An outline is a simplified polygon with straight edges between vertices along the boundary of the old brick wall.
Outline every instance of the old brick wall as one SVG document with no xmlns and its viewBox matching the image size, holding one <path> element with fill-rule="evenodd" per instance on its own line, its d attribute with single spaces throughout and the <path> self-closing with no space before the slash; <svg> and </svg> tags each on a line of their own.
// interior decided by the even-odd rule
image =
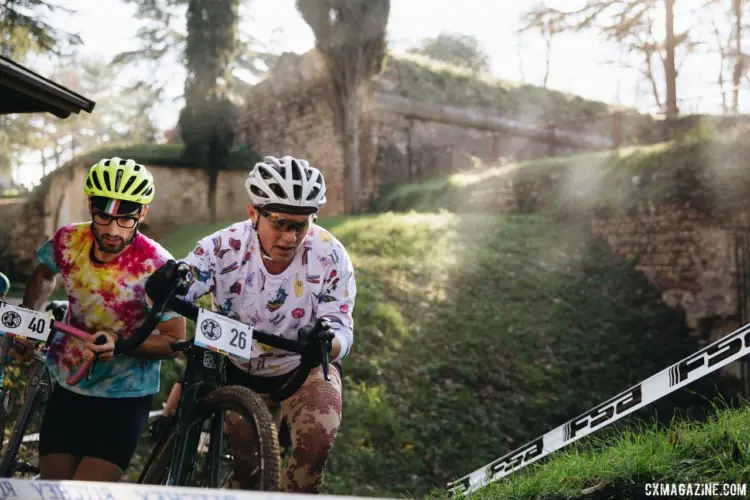
<svg viewBox="0 0 750 500">
<path fill-rule="evenodd" d="M 737 309 L 733 235 L 730 229 L 718 227 L 704 215 L 691 207 L 672 206 L 641 206 L 637 213 L 593 219 L 592 232 L 606 238 L 616 253 L 626 258 L 632 258 L 639 254 L 638 268 L 658 289 L 662 290 L 665 303 L 686 310 L 688 326 L 697 328 L 700 320 L 715 316 L 731 316 Z"/>
<path fill-rule="evenodd" d="M 737 265 L 735 255 L 735 237 L 731 222 L 721 226 L 693 208 L 676 205 L 663 206 L 643 205 L 634 214 L 595 218 L 592 223 L 592 232 L 607 239 L 616 254 L 630 259 L 639 254 L 638 268 L 662 294 L 662 298 L 669 306 L 685 311 L 688 325 L 703 342 L 712 342 L 741 326 L 739 320 L 737 284 Z M 723 373 L 739 378 L 741 374 L 741 364 L 735 362 L 722 369 Z"/>
<path fill-rule="evenodd" d="M 473 157 L 493 162 L 502 157 L 522 160 L 551 155 L 566 155 L 590 149 L 587 145 L 576 142 L 584 139 L 562 135 L 550 143 L 546 129 L 512 120 L 503 122 L 509 129 L 497 124 L 503 119 L 482 109 L 463 108 L 401 97 L 396 89 L 390 94 L 372 90 L 376 85 L 361 91 L 362 114 L 360 142 L 361 188 L 359 195 L 365 204 L 377 197 L 380 186 L 442 177 L 448 174 L 473 168 Z M 329 189 L 329 199 L 321 215 L 341 214 L 345 212 L 343 195 L 345 182 L 344 153 L 334 122 L 331 108 L 332 88 L 320 55 L 314 49 L 302 55 L 284 54 L 265 79 L 248 91 L 237 126 L 239 143 L 248 145 L 261 156 L 290 154 L 307 159 L 324 172 Z M 609 136 L 596 136 L 595 140 L 609 142 Z"/>
<path fill-rule="evenodd" d="M 321 216 L 340 214 L 344 212 L 343 184 L 344 178 L 343 151 L 334 128 L 333 115 L 329 102 L 331 89 L 328 81 L 324 76 L 322 61 L 312 53 L 300 58 L 291 55 L 283 56 L 273 71 L 273 75 L 255 86 L 246 99 L 244 111 L 239 120 L 239 141 L 248 143 L 261 156 L 282 156 L 288 154 L 305 159 L 324 173 L 327 185 L 327 202 L 321 210 Z"/>
<path fill-rule="evenodd" d="M 390 111 L 376 110 L 374 115 L 377 150 L 374 168 L 380 185 L 407 183 L 439 178 L 472 168 L 472 156 L 490 164 L 501 158 L 511 161 L 522 161 L 552 155 L 568 155 L 583 151 L 582 149 L 558 144 L 553 147 L 543 139 L 477 128 L 472 128 L 446 123 L 410 118 Z"/>
</svg>

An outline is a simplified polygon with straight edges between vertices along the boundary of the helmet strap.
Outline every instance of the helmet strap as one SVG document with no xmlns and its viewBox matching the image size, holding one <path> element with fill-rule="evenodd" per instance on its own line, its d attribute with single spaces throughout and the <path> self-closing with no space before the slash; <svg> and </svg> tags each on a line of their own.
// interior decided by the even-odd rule
<svg viewBox="0 0 750 500">
<path fill-rule="evenodd" d="M 254 224 L 254 225 L 258 239 L 261 255 L 262 258 L 267 260 L 274 261 L 273 257 L 266 251 L 260 238 L 258 229 L 259 225 L 260 215 L 258 215 Z"/>
</svg>

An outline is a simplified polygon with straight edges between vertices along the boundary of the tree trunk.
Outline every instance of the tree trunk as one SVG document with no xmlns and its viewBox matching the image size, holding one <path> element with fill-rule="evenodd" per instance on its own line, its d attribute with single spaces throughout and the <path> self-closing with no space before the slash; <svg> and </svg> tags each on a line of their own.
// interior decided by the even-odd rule
<svg viewBox="0 0 750 500">
<path fill-rule="evenodd" d="M 666 41 L 665 45 L 666 51 L 665 66 L 666 88 L 666 117 L 672 119 L 677 117 L 678 113 L 676 89 L 676 82 L 677 76 L 675 62 L 675 47 L 674 24 L 674 0 L 666 0 Z"/>
<path fill-rule="evenodd" d="M 48 173 L 49 173 L 48 168 L 47 158 L 45 154 L 45 148 L 42 148 L 41 151 L 42 176 L 42 177 L 46 177 Z"/>
<path fill-rule="evenodd" d="M 735 45 L 734 50 L 736 58 L 733 73 L 733 91 L 732 110 L 735 115 L 739 112 L 739 89 L 744 69 L 744 56 L 742 52 L 742 47 L 741 42 L 742 36 L 742 0 L 733 0 L 735 23 Z"/>
<path fill-rule="evenodd" d="M 653 71 L 652 60 L 653 54 L 648 52 L 645 54 L 646 64 L 646 74 L 647 78 L 650 82 L 653 95 L 658 108 L 661 109 L 662 107 L 662 102 L 660 97 L 659 90 Z"/>
<path fill-rule="evenodd" d="M 355 89 L 346 96 L 343 120 L 343 144 L 345 180 L 346 186 L 344 199 L 349 213 L 354 214 L 359 213 L 361 208 L 361 179 L 360 144 L 361 109 L 359 92 Z"/>
<path fill-rule="evenodd" d="M 722 111 L 724 115 L 728 114 L 729 106 L 728 107 L 727 95 L 725 87 L 725 83 L 724 74 L 727 50 L 727 48 L 731 42 L 731 40 L 725 45 L 722 40 L 720 31 L 714 18 L 712 24 L 716 40 L 720 59 L 719 62 L 719 68 L 717 82 L 719 86 L 722 100 Z"/>
<path fill-rule="evenodd" d="M 550 74 L 551 48 L 552 34 L 551 32 L 546 34 L 546 49 L 545 70 L 543 82 L 543 88 L 547 88 L 548 83 L 548 79 Z"/>
</svg>

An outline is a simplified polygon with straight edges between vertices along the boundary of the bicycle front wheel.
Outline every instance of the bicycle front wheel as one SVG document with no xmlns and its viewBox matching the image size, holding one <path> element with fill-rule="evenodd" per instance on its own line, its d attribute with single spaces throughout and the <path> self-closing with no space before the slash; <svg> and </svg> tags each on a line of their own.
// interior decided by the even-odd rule
<svg viewBox="0 0 750 500">
<path fill-rule="evenodd" d="M 187 431 L 180 436 L 180 426 L 176 425 L 154 450 L 139 478 L 138 483 L 217 488 L 235 488 L 265 491 L 278 491 L 280 480 L 280 457 L 276 428 L 269 410 L 258 394 L 242 386 L 226 386 L 212 391 L 187 417 Z M 178 456 L 176 463 L 172 464 L 173 456 Z M 181 443 L 180 450 L 174 448 Z"/>
</svg>

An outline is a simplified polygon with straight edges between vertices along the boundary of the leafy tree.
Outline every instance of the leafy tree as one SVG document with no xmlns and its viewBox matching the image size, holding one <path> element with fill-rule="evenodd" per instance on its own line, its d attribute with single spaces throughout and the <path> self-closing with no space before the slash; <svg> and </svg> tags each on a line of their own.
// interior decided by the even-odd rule
<svg viewBox="0 0 750 500">
<path fill-rule="evenodd" d="M 678 70 L 675 60 L 675 49 L 682 44 L 689 52 L 696 46 L 689 39 L 687 30 L 681 33 L 674 33 L 674 0 L 587 0 L 583 7 L 570 11 L 562 11 L 539 3 L 523 15 L 524 30 L 531 29 L 543 30 L 549 26 L 555 27 L 555 32 L 575 32 L 592 29 L 596 29 L 608 39 L 615 41 L 625 46 L 632 52 L 642 57 L 644 75 L 650 80 L 657 105 L 662 106 L 662 101 L 653 68 L 653 58 L 658 58 L 663 65 L 665 78 L 666 98 L 663 105 L 668 118 L 675 118 L 678 114 L 676 85 Z M 664 40 L 657 40 L 654 34 L 656 9 L 664 9 L 666 35 Z"/>
<path fill-rule="evenodd" d="M 484 72 L 489 71 L 489 65 L 490 57 L 482 47 L 478 39 L 474 36 L 457 33 L 443 32 L 436 37 L 424 40 L 419 47 L 409 49 L 408 52 L 419 54 L 460 67 L 465 67 L 475 72 Z"/>
<path fill-rule="evenodd" d="M 230 69 L 237 49 L 236 37 L 239 0 L 189 0 L 187 18 L 188 35 L 186 41 L 185 60 L 188 73 L 185 85 L 185 106 L 180 113 L 179 124 L 186 157 L 194 159 L 197 165 L 207 170 L 209 183 L 208 192 L 208 204 L 212 221 L 216 221 L 216 190 L 219 170 L 226 166 L 234 140 L 235 114 L 234 107 L 228 96 L 232 78 Z"/>
</svg>

